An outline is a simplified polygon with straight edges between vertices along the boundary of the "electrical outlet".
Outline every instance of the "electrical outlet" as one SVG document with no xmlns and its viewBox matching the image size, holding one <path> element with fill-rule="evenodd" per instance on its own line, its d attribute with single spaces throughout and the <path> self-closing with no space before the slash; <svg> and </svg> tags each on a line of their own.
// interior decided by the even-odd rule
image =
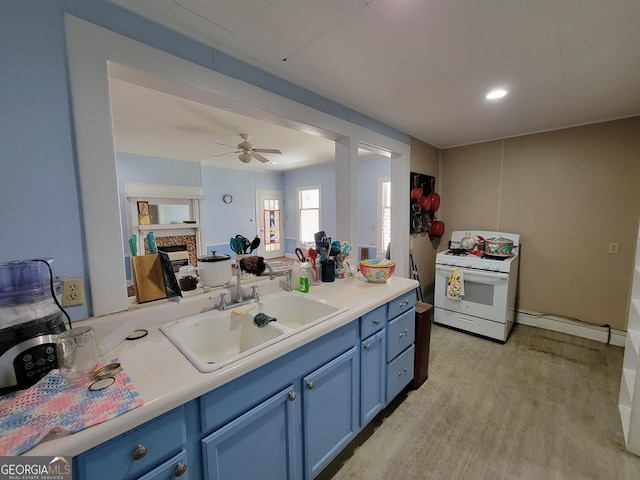
<svg viewBox="0 0 640 480">
<path fill-rule="evenodd" d="M 77 305 L 80 305 L 84 303 L 84 295 L 83 278 L 79 277 L 77 278 L 70 278 L 64 279 L 62 298 L 62 306 L 65 307 Z"/>
<path fill-rule="evenodd" d="M 616 242 L 611 242 L 610 244 L 609 242 L 608 253 L 611 254 L 618 254 L 619 252 L 619 244 Z"/>
</svg>

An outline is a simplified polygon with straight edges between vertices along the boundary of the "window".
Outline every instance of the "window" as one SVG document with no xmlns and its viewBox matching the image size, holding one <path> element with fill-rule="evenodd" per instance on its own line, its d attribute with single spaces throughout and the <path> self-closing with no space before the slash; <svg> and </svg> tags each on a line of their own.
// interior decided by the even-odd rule
<svg viewBox="0 0 640 480">
<path fill-rule="evenodd" d="M 379 183 L 380 187 L 379 192 L 380 217 L 379 224 L 381 227 L 379 230 L 381 251 L 380 249 L 380 254 L 384 255 L 386 252 L 390 241 L 391 233 L 391 182 L 388 180 L 384 180 Z"/>
<path fill-rule="evenodd" d="M 320 187 L 309 187 L 307 188 L 298 189 L 298 241 L 301 243 L 315 243 L 314 234 L 320 230 Z"/>
</svg>

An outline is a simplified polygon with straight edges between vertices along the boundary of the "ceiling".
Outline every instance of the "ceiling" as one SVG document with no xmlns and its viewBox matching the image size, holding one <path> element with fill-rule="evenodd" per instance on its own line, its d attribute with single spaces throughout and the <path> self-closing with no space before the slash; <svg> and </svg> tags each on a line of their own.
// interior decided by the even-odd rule
<svg viewBox="0 0 640 480">
<path fill-rule="evenodd" d="M 332 140 L 211 106 L 204 103 L 110 76 L 110 90 L 115 143 L 117 151 L 157 157 L 196 162 L 206 166 L 239 169 L 248 167 L 238 159 L 238 144 L 243 141 L 239 133 L 250 134 L 249 141 L 255 148 L 279 149 L 283 154 L 261 153 L 270 162 L 266 165 L 252 160 L 251 167 L 259 171 L 284 171 L 295 170 L 333 163 L 335 158 L 335 146 Z M 376 155 L 361 149 L 358 154 L 363 159 Z"/>
<path fill-rule="evenodd" d="M 371 117 L 430 144 L 442 148 L 637 115 L 640 111 L 640 1 L 636 0 L 162 0 L 110 0 L 118 4 L 289 81 Z M 115 97 L 124 103 L 118 107 L 134 122 L 133 107 L 156 115 L 160 107 L 175 118 L 174 134 L 178 130 L 215 137 L 215 143 L 239 144 L 239 133 L 249 133 L 256 148 L 288 149 L 284 127 L 253 124 L 245 118 L 219 117 L 219 111 L 162 102 L 151 92 L 140 92 L 121 84 L 122 90 Z M 318 152 L 310 156 L 320 160 L 323 147 L 333 157 L 333 142 L 290 131 L 292 137 L 305 136 L 291 149 L 296 155 L 305 156 L 304 141 L 316 140 Z M 489 102 L 483 96 L 496 86 L 509 90 L 507 97 Z M 156 125 L 146 133 L 149 141 L 166 139 L 169 134 Z M 278 130 L 263 137 L 259 130 L 263 127 Z M 208 157 L 222 152 L 206 147 Z"/>
</svg>

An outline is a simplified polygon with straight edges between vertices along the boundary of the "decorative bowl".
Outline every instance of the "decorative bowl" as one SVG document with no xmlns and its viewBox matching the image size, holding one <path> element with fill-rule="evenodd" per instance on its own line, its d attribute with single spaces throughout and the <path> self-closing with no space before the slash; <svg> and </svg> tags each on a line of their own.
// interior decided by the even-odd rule
<svg viewBox="0 0 640 480">
<path fill-rule="evenodd" d="M 395 262 L 382 259 L 368 259 L 362 260 L 359 262 L 361 274 L 370 282 L 375 283 L 384 283 L 390 278 L 391 278 L 395 270 Z M 382 265 L 378 265 L 382 262 Z"/>
</svg>

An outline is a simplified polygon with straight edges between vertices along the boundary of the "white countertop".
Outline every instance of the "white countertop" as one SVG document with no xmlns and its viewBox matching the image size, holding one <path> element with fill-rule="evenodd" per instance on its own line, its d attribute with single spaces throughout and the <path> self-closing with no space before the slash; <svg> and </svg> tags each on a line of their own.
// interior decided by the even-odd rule
<svg viewBox="0 0 640 480">
<path fill-rule="evenodd" d="M 133 341 L 125 341 L 100 358 L 106 362 L 117 357 L 144 401 L 144 405 L 106 422 L 67 436 L 44 441 L 22 455 L 63 456 L 75 456 L 231 381 L 350 322 L 371 310 L 406 292 L 416 288 L 418 284 L 415 280 L 393 277 L 386 284 L 372 284 L 359 275 L 354 279 L 338 279 L 334 282 L 311 287 L 310 293 L 331 302 L 347 307 L 347 311 L 316 325 L 303 330 L 257 352 L 210 373 L 200 373 L 162 333 L 158 327 L 167 322 L 199 313 L 204 308 L 217 304 L 217 292 L 189 296 L 179 302 L 164 302 L 127 312 L 85 320 L 74 325 L 86 324 L 94 326 L 98 340 L 126 321 L 131 321 L 138 328 L 145 328 L 150 331 L 146 337 Z M 263 295 L 280 290 L 281 277 L 271 281 L 260 277 L 256 282 L 260 286 L 259 292 Z"/>
</svg>

